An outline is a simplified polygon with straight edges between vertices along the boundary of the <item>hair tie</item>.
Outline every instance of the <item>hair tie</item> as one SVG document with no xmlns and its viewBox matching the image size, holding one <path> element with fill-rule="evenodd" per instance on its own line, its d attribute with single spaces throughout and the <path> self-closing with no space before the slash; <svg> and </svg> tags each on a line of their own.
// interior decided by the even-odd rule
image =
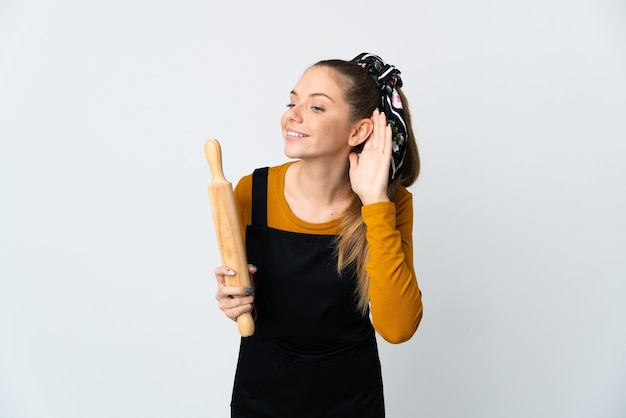
<svg viewBox="0 0 626 418">
<path fill-rule="evenodd" d="M 406 150 L 407 128 L 404 113 L 402 100 L 396 88 L 402 87 L 402 81 L 400 75 L 400 71 L 392 65 L 387 64 L 379 57 L 373 54 L 365 53 L 361 53 L 351 61 L 354 62 L 366 70 L 379 87 L 381 92 L 381 109 L 385 113 L 388 123 L 392 130 L 392 154 L 390 170 L 390 182 L 394 179 L 401 170 L 403 166 Z"/>
</svg>

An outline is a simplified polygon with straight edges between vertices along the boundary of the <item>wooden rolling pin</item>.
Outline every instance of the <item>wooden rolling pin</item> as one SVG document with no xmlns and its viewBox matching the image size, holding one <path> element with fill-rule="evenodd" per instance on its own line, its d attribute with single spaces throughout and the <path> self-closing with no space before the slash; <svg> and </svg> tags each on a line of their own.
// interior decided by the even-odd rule
<svg viewBox="0 0 626 418">
<path fill-rule="evenodd" d="M 239 286 L 248 288 L 252 287 L 248 268 L 246 252 L 244 246 L 234 198 L 232 184 L 225 178 L 222 167 L 222 158 L 221 147 L 217 139 L 206 140 L 204 147 L 206 157 L 210 168 L 212 179 L 208 188 L 215 228 L 222 264 L 235 270 L 236 274 L 232 276 L 225 276 L 225 281 L 228 286 Z M 247 312 L 237 318 L 238 329 L 241 335 L 245 337 L 253 335 L 255 326 L 251 313 Z"/>
</svg>

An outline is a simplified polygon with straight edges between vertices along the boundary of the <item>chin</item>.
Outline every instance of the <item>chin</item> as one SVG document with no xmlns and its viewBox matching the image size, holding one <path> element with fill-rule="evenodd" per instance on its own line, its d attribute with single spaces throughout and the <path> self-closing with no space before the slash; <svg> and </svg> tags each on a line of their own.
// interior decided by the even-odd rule
<svg viewBox="0 0 626 418">
<path fill-rule="evenodd" d="M 284 147 L 284 153 L 286 157 L 291 158 L 301 158 L 302 154 L 302 152 L 295 147 L 294 144 L 286 143 Z"/>
</svg>

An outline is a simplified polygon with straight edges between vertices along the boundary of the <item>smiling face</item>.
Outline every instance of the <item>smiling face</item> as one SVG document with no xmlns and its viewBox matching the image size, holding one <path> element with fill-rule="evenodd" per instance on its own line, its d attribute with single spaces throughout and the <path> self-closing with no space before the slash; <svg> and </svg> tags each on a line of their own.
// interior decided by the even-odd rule
<svg viewBox="0 0 626 418">
<path fill-rule="evenodd" d="M 350 119 L 350 106 L 345 100 L 343 90 L 339 83 L 341 76 L 332 69 L 321 66 L 315 66 L 308 69 L 302 76 L 290 94 L 288 109 L 282 116 L 281 121 L 282 130 L 285 141 L 285 153 L 289 158 L 310 159 L 319 158 L 346 159 L 352 148 L 351 141 L 351 134 L 354 130 L 355 125 Z"/>
</svg>

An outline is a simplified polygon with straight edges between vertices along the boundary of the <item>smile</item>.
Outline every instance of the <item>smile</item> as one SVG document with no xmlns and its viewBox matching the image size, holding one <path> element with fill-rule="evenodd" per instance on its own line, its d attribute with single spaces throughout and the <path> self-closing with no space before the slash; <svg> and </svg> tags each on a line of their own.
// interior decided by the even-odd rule
<svg viewBox="0 0 626 418">
<path fill-rule="evenodd" d="M 287 136 L 296 137 L 306 137 L 309 136 L 295 131 L 287 130 L 286 133 Z"/>
</svg>

